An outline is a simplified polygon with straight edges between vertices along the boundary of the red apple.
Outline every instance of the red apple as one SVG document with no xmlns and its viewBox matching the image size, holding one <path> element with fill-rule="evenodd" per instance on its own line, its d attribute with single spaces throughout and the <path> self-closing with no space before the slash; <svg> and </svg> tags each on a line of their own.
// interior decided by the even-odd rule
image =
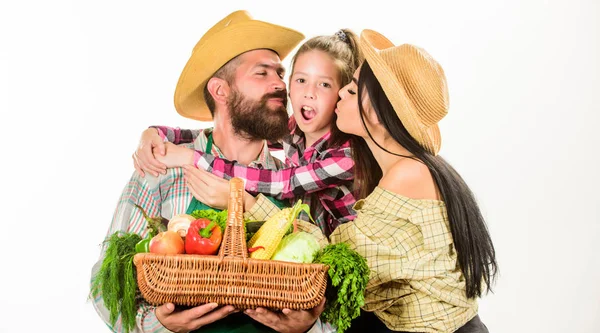
<svg viewBox="0 0 600 333">
<path fill-rule="evenodd" d="M 174 231 L 165 231 L 161 232 L 152 238 L 149 245 L 149 250 L 151 253 L 162 254 L 181 254 L 185 253 L 184 241 L 178 233 Z"/>
</svg>

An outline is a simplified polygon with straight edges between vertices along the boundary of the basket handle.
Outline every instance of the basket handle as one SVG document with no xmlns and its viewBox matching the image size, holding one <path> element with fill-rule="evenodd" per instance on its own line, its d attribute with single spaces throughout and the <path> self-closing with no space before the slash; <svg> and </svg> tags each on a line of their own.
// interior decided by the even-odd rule
<svg viewBox="0 0 600 333">
<path fill-rule="evenodd" d="M 226 256 L 230 257 L 247 258 L 248 256 L 246 242 L 246 237 L 243 222 L 243 212 L 244 208 L 243 204 L 244 190 L 244 181 L 240 178 L 235 177 L 230 179 L 230 192 L 229 197 L 227 223 L 221 246 L 219 252 L 220 259 Z"/>
</svg>

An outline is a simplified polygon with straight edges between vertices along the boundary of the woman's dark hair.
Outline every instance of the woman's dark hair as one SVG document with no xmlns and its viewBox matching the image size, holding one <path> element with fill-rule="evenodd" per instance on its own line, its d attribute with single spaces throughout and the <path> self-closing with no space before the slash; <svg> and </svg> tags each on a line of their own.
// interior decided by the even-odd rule
<svg viewBox="0 0 600 333">
<path fill-rule="evenodd" d="M 435 156 L 426 150 L 411 136 L 403 125 L 369 65 L 365 60 L 360 71 L 357 90 L 361 118 L 364 126 L 364 110 L 362 106 L 362 96 L 366 90 L 369 96 L 372 105 L 380 122 L 394 139 L 413 155 L 405 156 L 425 164 L 429 169 L 445 203 L 454 244 L 457 253 L 459 265 L 465 277 L 467 298 L 480 297 L 484 289 L 489 292 L 496 276 L 498 266 L 496 261 L 495 250 L 483 217 L 473 194 L 463 179 L 448 162 L 439 156 Z M 381 169 L 376 172 L 377 177 L 369 176 L 376 162 L 371 151 L 365 152 L 363 147 L 367 144 L 360 138 L 351 142 L 358 145 L 354 155 L 356 164 L 355 183 L 355 188 L 371 192 L 376 186 L 381 177 Z M 366 131 L 374 142 L 372 137 L 365 124 Z"/>
</svg>

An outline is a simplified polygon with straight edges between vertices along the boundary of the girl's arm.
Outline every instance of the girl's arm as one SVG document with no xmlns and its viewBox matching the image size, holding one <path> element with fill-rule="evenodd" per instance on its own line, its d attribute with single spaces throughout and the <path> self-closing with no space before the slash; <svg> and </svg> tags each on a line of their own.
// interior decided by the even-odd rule
<svg viewBox="0 0 600 333">
<path fill-rule="evenodd" d="M 194 151 L 194 164 L 198 167 L 224 178 L 239 177 L 246 180 L 246 190 L 253 195 L 260 193 L 280 199 L 288 199 L 338 186 L 342 183 L 353 179 L 353 172 L 354 162 L 350 155 L 350 147 L 329 151 L 318 160 L 303 166 L 289 167 L 279 170 L 260 169 L 243 165 L 235 161 L 231 161 L 198 151 Z"/>
<path fill-rule="evenodd" d="M 164 142 L 171 142 L 175 144 L 179 144 L 193 142 L 197 137 L 201 130 L 195 130 L 175 128 L 164 126 L 151 126 L 142 133 L 138 147 L 132 157 L 134 161 L 134 167 L 140 176 L 145 177 L 146 172 L 151 174 L 156 177 L 159 174 L 165 174 L 167 166 L 159 161 L 156 157 L 164 155 L 166 148 Z"/>
<path fill-rule="evenodd" d="M 272 170 L 249 167 L 236 162 L 224 159 L 199 151 L 194 151 L 194 166 L 206 170 L 222 178 L 240 177 L 246 180 L 245 190 L 254 195 L 262 193 L 280 200 L 292 198 L 338 186 L 342 183 L 353 179 L 353 170 L 354 164 L 349 147 L 343 147 L 330 150 L 316 161 L 303 166 L 289 167 L 279 170 Z M 197 136 L 199 131 L 157 126 L 158 135 L 176 144 L 193 141 Z"/>
<path fill-rule="evenodd" d="M 198 136 L 201 130 L 184 129 L 176 128 L 165 126 L 151 126 L 149 127 L 157 129 L 158 133 L 162 139 L 171 142 L 175 144 L 189 143 L 194 141 Z"/>
</svg>

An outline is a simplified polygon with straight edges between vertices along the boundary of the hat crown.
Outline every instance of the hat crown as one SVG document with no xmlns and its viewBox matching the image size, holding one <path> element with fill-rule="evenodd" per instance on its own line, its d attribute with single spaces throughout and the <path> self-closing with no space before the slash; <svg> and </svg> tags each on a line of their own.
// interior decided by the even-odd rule
<svg viewBox="0 0 600 333">
<path fill-rule="evenodd" d="M 180 76 L 175 90 L 174 99 L 175 108 L 182 116 L 202 121 L 212 121 L 212 114 L 204 98 L 204 89 L 208 81 L 218 69 L 232 59 L 248 51 L 259 49 L 268 49 L 276 53 L 283 60 L 298 44 L 305 37 L 301 33 L 289 28 L 262 21 L 254 20 L 247 11 L 239 10 L 228 15 L 210 28 L 195 45 L 191 55 Z"/>
<path fill-rule="evenodd" d="M 446 78 L 442 68 L 425 50 L 409 44 L 405 44 L 398 46 L 384 49 L 379 52 L 380 56 L 406 91 L 406 95 L 417 111 L 416 115 L 424 126 L 429 126 L 438 123 L 448 113 L 449 103 L 449 99 Z"/>
<path fill-rule="evenodd" d="M 194 47 L 192 53 L 199 49 L 201 45 L 211 37 L 215 35 L 219 32 L 230 26 L 239 22 L 248 21 L 252 20 L 252 16 L 248 12 L 244 10 L 239 10 L 231 13 L 211 27 L 201 38 Z"/>
<path fill-rule="evenodd" d="M 448 112 L 448 92 L 445 75 L 441 67 L 425 50 L 409 44 L 395 46 L 391 41 L 381 34 L 372 30 L 366 29 L 361 32 L 360 46 L 366 59 L 398 117 L 410 135 L 425 149 L 435 156 L 439 152 L 441 145 L 441 138 L 438 123 Z"/>
</svg>

